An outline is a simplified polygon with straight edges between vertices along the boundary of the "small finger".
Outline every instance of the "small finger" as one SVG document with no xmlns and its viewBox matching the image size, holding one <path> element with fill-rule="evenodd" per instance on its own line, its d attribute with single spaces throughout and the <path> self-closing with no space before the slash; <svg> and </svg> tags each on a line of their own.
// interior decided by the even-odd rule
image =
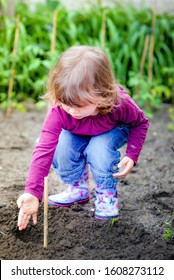
<svg viewBox="0 0 174 280">
<path fill-rule="evenodd" d="M 22 209 L 20 209 L 18 217 L 18 225 L 20 228 L 23 218 L 24 214 Z"/>
<path fill-rule="evenodd" d="M 17 201 L 17 204 L 18 208 L 21 208 L 22 204 L 22 199 L 19 197 Z"/>
<path fill-rule="evenodd" d="M 30 218 L 29 216 L 28 218 L 26 218 L 23 220 L 22 221 L 20 227 L 19 225 L 19 230 L 22 230 L 26 228 L 29 222 Z"/>
<path fill-rule="evenodd" d="M 33 214 L 32 219 L 33 217 L 33 224 L 36 225 L 37 223 L 37 213 Z"/>
<path fill-rule="evenodd" d="M 26 219 L 23 220 L 23 224 L 24 230 L 26 228 L 28 224 L 31 217 L 31 215 L 30 215 L 24 218 Z"/>
<path fill-rule="evenodd" d="M 125 178 L 127 174 L 124 173 L 126 172 L 121 172 L 113 174 L 113 177 L 116 178 L 120 179 Z"/>
<path fill-rule="evenodd" d="M 19 213 L 18 220 L 18 226 L 19 230 L 22 230 L 26 228 L 28 224 L 31 217 L 31 215 L 28 215 L 24 213 L 22 209 L 21 209 Z"/>
<path fill-rule="evenodd" d="M 119 178 L 120 179 L 124 178 L 128 175 L 129 171 L 129 168 L 128 167 L 126 168 L 122 171 L 115 173 L 113 175 L 114 178 Z"/>
</svg>

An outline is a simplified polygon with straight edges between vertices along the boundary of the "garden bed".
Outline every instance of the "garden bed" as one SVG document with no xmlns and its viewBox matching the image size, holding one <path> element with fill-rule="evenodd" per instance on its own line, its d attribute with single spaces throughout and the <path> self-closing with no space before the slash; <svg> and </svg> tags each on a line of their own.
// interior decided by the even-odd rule
<svg viewBox="0 0 174 280">
<path fill-rule="evenodd" d="M 173 227 L 174 197 L 174 140 L 174 133 L 167 130 L 168 116 L 168 106 L 165 105 L 162 111 L 155 114 L 154 118 L 151 122 L 147 139 L 138 164 L 130 175 L 125 179 L 120 181 L 118 187 L 119 197 L 120 219 L 113 225 L 111 221 L 103 222 L 97 221 L 93 216 L 93 210 L 94 206 L 93 195 L 94 183 L 90 175 L 90 184 L 91 198 L 89 202 L 85 204 L 77 205 L 67 208 L 57 208 L 49 207 L 48 220 L 49 224 L 48 243 L 48 249 L 43 249 L 43 204 L 41 204 L 38 217 L 38 224 L 34 227 L 31 222 L 26 230 L 19 232 L 17 228 L 17 220 L 18 212 L 16 201 L 18 197 L 23 191 L 27 174 L 27 171 L 35 141 L 39 135 L 43 120 L 45 115 L 45 111 L 39 112 L 31 109 L 26 113 L 13 112 L 10 118 L 6 118 L 2 112 L 0 112 L 0 172 L 1 170 L 0 183 L 1 198 L 0 205 L 0 259 L 58 259 L 62 260 L 69 259 L 81 260 L 92 259 L 169 259 L 174 259 L 174 237 L 172 236 L 170 240 L 166 240 L 163 235 L 165 230 L 166 222 Z M 49 175 L 49 194 L 53 193 L 57 190 L 60 191 L 65 188 L 52 170 Z"/>
</svg>

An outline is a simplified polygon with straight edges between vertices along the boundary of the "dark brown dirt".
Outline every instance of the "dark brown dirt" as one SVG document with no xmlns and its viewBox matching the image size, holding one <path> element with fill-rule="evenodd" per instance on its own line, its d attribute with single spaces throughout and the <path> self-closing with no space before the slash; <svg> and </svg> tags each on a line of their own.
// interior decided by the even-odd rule
<svg viewBox="0 0 174 280">
<path fill-rule="evenodd" d="M 39 209 L 38 224 L 34 227 L 31 222 L 25 231 L 19 232 L 17 228 L 17 220 L 18 210 L 16 204 L 16 200 L 23 191 L 24 187 L 32 151 L 40 131 L 45 114 L 45 111 L 39 112 L 31 109 L 26 113 L 13 112 L 10 118 L 6 118 L 2 112 L 0 112 L 0 190 L 1 197 L 0 204 L 0 259 L 36 259 L 40 260 L 45 259 L 73 260 L 102 259 L 110 260 L 119 259 L 143 260 L 174 259 L 174 235 L 168 242 L 163 236 L 166 222 L 169 222 L 174 229 L 174 219 L 172 216 L 174 209 L 174 133 L 167 130 L 167 125 L 169 121 L 168 112 L 168 106 L 165 105 L 161 111 L 157 113 L 151 123 L 147 139 L 138 164 L 133 171 L 125 180 L 121 180 L 118 187 L 120 202 L 120 219 L 113 225 L 112 221 L 102 222 L 96 221 L 93 215 L 93 195 L 94 183 L 91 177 L 90 181 L 91 199 L 88 203 L 67 208 L 57 208 L 49 207 L 49 233 L 48 237 L 49 241 L 48 249 L 43 249 L 43 203 Z M 62 190 L 66 187 L 59 180 L 52 170 L 49 176 L 49 193 Z"/>
</svg>

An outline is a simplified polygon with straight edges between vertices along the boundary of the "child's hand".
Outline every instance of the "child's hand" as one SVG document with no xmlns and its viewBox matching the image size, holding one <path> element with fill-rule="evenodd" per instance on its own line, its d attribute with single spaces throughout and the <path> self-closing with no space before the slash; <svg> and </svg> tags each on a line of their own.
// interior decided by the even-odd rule
<svg viewBox="0 0 174 280">
<path fill-rule="evenodd" d="M 28 224 L 31 217 L 32 216 L 34 225 L 35 224 L 37 224 L 37 214 L 39 205 L 39 201 L 37 197 L 29 193 L 24 193 L 18 198 L 17 203 L 19 209 L 20 207 L 18 218 L 18 224 L 19 230 L 22 230 L 26 228 Z"/>
<path fill-rule="evenodd" d="M 126 177 L 132 170 L 134 165 L 134 161 L 130 158 L 126 156 L 120 161 L 120 163 L 118 164 L 118 168 L 122 169 L 120 168 L 122 168 L 124 169 L 114 174 L 113 175 L 114 178 L 118 178 L 121 179 Z"/>
</svg>

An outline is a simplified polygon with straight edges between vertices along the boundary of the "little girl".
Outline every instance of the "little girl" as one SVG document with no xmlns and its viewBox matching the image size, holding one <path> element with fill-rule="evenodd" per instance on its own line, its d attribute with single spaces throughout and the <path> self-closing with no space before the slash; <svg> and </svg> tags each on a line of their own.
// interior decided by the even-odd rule
<svg viewBox="0 0 174 280">
<path fill-rule="evenodd" d="M 61 56 L 51 73 L 48 82 L 47 91 L 45 97 L 51 102 L 52 106 L 48 112 L 40 136 L 39 141 L 33 153 L 25 189 L 24 193 L 19 197 L 17 202 L 19 209 L 18 226 L 20 231 L 26 228 L 31 217 L 35 225 L 37 222 L 37 215 L 39 203 L 42 199 L 43 191 L 44 177 L 48 175 L 51 165 L 64 183 L 70 185 L 64 192 L 55 194 L 49 196 L 49 204 L 56 207 L 65 206 L 69 206 L 75 203 L 87 202 L 89 200 L 88 177 L 88 165 L 89 165 L 96 185 L 94 194 L 95 200 L 95 218 L 105 220 L 118 217 L 118 204 L 117 187 L 118 179 L 124 178 L 130 173 L 137 161 L 145 139 L 148 127 L 148 120 L 141 109 L 140 109 L 122 87 L 117 85 L 108 59 L 105 53 L 99 48 L 87 46 L 74 46 L 65 51 Z M 119 149 L 127 142 L 127 147 L 126 152 L 121 162 Z"/>
</svg>

